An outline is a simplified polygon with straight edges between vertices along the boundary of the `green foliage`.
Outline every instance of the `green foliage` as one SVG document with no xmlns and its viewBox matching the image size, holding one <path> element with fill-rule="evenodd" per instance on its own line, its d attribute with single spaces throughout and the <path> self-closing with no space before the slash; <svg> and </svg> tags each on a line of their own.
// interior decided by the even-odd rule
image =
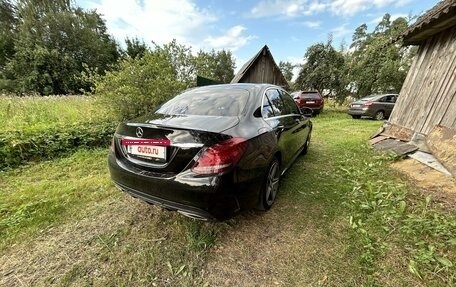
<svg viewBox="0 0 456 287">
<path fill-rule="evenodd" d="M 174 66 L 170 63 L 167 55 L 161 51 L 146 52 L 143 57 L 128 58 L 119 63 L 118 70 L 107 72 L 105 76 L 95 80 L 95 95 L 101 109 L 106 109 L 112 113 L 117 119 L 122 120 L 129 119 L 149 113 L 166 100 L 175 95 L 187 87 L 188 83 L 176 80 Z"/>
<path fill-rule="evenodd" d="M 137 57 L 143 57 L 146 52 L 150 50 L 148 46 L 142 41 L 141 41 L 137 38 L 126 38 L 125 40 L 126 48 L 124 52 L 125 55 L 133 59 Z"/>
<path fill-rule="evenodd" d="M 207 52 L 200 50 L 195 58 L 196 71 L 198 75 L 217 81 L 221 83 L 230 83 L 234 76 L 235 61 L 231 52 L 224 50 L 218 51 L 212 50 L 209 52 Z"/>
<path fill-rule="evenodd" d="M 338 102 L 342 103 L 348 95 L 354 95 L 360 97 L 375 93 L 399 92 L 410 67 L 412 59 L 416 52 L 416 48 L 402 47 L 400 42 L 393 42 L 408 26 L 406 19 L 399 17 L 391 23 L 389 14 L 386 14 L 372 32 L 368 32 L 368 26 L 363 24 L 356 28 L 349 50 L 345 50 L 343 43 L 339 52 L 332 47 L 331 36 L 327 43 L 319 43 L 309 47 L 304 55 L 305 62 L 302 66 L 293 88 L 300 89 L 316 89 L 323 95 L 334 94 Z"/>
<path fill-rule="evenodd" d="M 93 70 L 102 73 L 117 61 L 118 55 L 117 47 L 114 41 L 107 33 L 107 29 L 101 16 L 94 11 L 85 11 L 80 8 L 74 8 L 68 0 L 53 1 L 21 0 L 17 2 L 14 16 L 18 18 L 17 31 L 14 35 L 14 54 L 6 64 L 3 77 L 13 81 L 15 85 L 9 85 L 16 93 L 36 92 L 43 95 L 73 93 L 89 87 L 90 83 L 85 82 L 80 75 L 86 69 Z"/>
<path fill-rule="evenodd" d="M 175 79 L 183 84 L 185 88 L 194 87 L 196 82 L 196 75 L 195 58 L 192 54 L 191 47 L 180 44 L 174 39 L 167 44 L 161 46 L 155 43 L 153 43 L 155 46 L 154 52 L 158 54 L 162 57 L 165 57 L 171 65 L 173 73 Z"/>
<path fill-rule="evenodd" d="M 5 67 L 8 60 L 10 58 L 14 55 L 14 36 L 16 31 L 17 21 L 15 12 L 15 8 L 11 1 L 7 0 L 0 0 L 0 80 L 2 77 L 2 72 Z M 6 89 L 7 85 L 0 83 L 0 90 Z"/>
<path fill-rule="evenodd" d="M 296 67 L 292 63 L 288 61 L 284 62 L 285 61 L 280 61 L 278 66 L 279 66 L 280 69 L 286 80 L 289 82 L 292 80 L 293 76 L 293 69 Z"/>
<path fill-rule="evenodd" d="M 10 168 L 18 166 L 29 161 L 34 161 L 52 158 L 66 154 L 79 148 L 92 148 L 108 146 L 115 130 L 115 124 L 110 121 L 105 122 L 85 122 L 62 125 L 57 125 L 51 128 L 7 131 L 0 131 L 0 169 Z"/>
<path fill-rule="evenodd" d="M 340 52 L 335 50 L 330 39 L 325 43 L 320 43 L 310 46 L 305 53 L 305 62 L 302 66 L 295 84 L 298 87 L 303 90 L 312 89 L 319 91 L 324 97 L 333 93 L 342 93 L 345 87 L 344 72 L 344 63 L 345 65 L 344 55 Z"/>
<path fill-rule="evenodd" d="M 411 60 L 417 49 L 402 47 L 400 43 L 392 43 L 392 40 L 399 36 L 408 26 L 406 19 L 399 17 L 391 23 L 389 14 L 385 14 L 381 21 L 371 33 L 367 33 L 367 25 L 363 24 L 356 29 L 353 37 L 353 41 L 350 48 L 354 51 L 347 56 L 347 72 L 350 84 L 350 90 L 359 97 L 375 93 L 394 92 L 399 92 L 411 64 Z"/>
<path fill-rule="evenodd" d="M 396 252 L 392 249 L 402 246 L 407 254 L 408 270 L 420 279 L 433 280 L 442 280 L 447 283 L 455 279 L 453 263 L 456 259 L 455 254 L 449 251 L 454 248 L 456 229 L 456 217 L 450 214 L 446 214 L 431 207 L 431 197 L 427 197 L 423 200 L 416 202 L 409 201 L 410 195 L 405 185 L 398 184 L 392 181 L 373 179 L 390 159 L 386 156 L 379 156 L 376 161 L 366 161 L 358 164 L 348 161 L 339 167 L 340 176 L 352 184 L 353 188 L 347 195 L 344 203 L 350 213 L 349 222 L 353 232 L 353 238 L 363 247 L 359 259 L 364 269 L 376 280 L 375 275 L 379 268 L 378 263 L 379 259 L 390 252 Z"/>
</svg>

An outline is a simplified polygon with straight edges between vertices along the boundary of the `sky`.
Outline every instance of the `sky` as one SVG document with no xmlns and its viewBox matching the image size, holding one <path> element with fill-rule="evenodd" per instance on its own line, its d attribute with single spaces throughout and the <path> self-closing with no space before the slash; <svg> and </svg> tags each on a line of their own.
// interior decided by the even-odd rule
<svg viewBox="0 0 456 287">
<path fill-rule="evenodd" d="M 331 32 L 334 46 L 338 48 L 344 43 L 349 46 L 355 28 L 366 23 L 372 31 L 385 13 L 391 14 L 392 18 L 420 15 L 437 4 L 439 0 L 258 0 L 230 0 L 80 0 L 75 0 L 76 5 L 86 9 L 96 9 L 105 20 L 110 34 L 122 45 L 126 37 L 132 38 L 136 37 L 150 45 L 152 41 L 162 45 L 175 39 L 181 44 L 192 47 L 194 53 L 201 49 L 208 51 L 212 49 L 218 50 L 225 49 L 231 50 L 236 60 L 236 71 L 266 44 L 270 49 L 277 64 L 281 61 L 289 61 L 296 65 L 302 63 L 305 52 L 308 47 L 319 42 L 326 42 Z"/>
</svg>

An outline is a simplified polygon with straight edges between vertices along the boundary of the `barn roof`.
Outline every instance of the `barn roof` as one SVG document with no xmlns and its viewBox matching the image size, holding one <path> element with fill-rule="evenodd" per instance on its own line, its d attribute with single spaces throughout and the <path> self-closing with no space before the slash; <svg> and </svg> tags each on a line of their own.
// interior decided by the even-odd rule
<svg viewBox="0 0 456 287">
<path fill-rule="evenodd" d="M 428 38 L 442 31 L 452 27 L 456 25 L 456 0 L 443 0 L 435 6 L 429 10 L 423 15 L 417 19 L 417 21 L 404 31 L 404 32 L 401 36 L 405 45 L 415 45 L 419 44 L 424 41 Z"/>
<path fill-rule="evenodd" d="M 244 64 L 232 80 L 231 83 L 238 83 L 242 81 L 242 79 L 253 65 L 255 65 L 257 61 L 261 58 L 262 54 L 270 58 L 275 66 L 275 71 L 276 69 L 277 73 L 281 79 L 281 82 L 285 83 L 285 86 L 288 86 L 288 82 L 286 80 L 277 64 L 275 62 L 271 52 L 270 51 L 267 45 L 265 45 L 262 49 L 248 61 Z"/>
</svg>

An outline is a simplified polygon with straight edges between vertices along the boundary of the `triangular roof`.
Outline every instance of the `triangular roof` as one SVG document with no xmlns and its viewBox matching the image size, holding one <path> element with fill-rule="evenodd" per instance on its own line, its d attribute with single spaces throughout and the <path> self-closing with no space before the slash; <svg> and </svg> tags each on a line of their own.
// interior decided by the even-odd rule
<svg viewBox="0 0 456 287">
<path fill-rule="evenodd" d="M 272 84 L 276 84 L 276 85 L 288 87 L 289 86 L 287 81 L 283 75 L 280 69 L 274 60 L 274 59 L 267 45 L 265 45 L 265 46 L 261 48 L 257 54 L 255 55 L 248 61 L 244 64 L 232 80 L 231 83 L 240 83 L 251 68 L 257 64 L 259 59 L 263 56 L 265 56 L 269 58 L 272 62 L 275 68 L 274 70 L 276 74 L 279 78 L 279 83 L 270 83 Z"/>
</svg>

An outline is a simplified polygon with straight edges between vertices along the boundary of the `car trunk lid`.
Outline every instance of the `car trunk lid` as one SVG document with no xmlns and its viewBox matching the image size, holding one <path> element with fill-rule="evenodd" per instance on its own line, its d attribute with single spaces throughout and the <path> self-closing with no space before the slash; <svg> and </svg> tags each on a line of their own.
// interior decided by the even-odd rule
<svg viewBox="0 0 456 287">
<path fill-rule="evenodd" d="M 167 116 L 158 114 L 153 115 L 138 118 L 128 123 L 121 124 L 116 131 L 115 139 L 118 158 L 149 172 L 158 172 L 162 175 L 172 176 L 186 169 L 191 167 L 194 159 L 204 146 L 209 146 L 231 137 L 222 134 L 223 131 L 237 125 L 239 121 L 238 117 L 232 116 L 228 117 L 218 116 L 182 115 Z M 127 144 L 136 141 L 144 144 Z"/>
</svg>

